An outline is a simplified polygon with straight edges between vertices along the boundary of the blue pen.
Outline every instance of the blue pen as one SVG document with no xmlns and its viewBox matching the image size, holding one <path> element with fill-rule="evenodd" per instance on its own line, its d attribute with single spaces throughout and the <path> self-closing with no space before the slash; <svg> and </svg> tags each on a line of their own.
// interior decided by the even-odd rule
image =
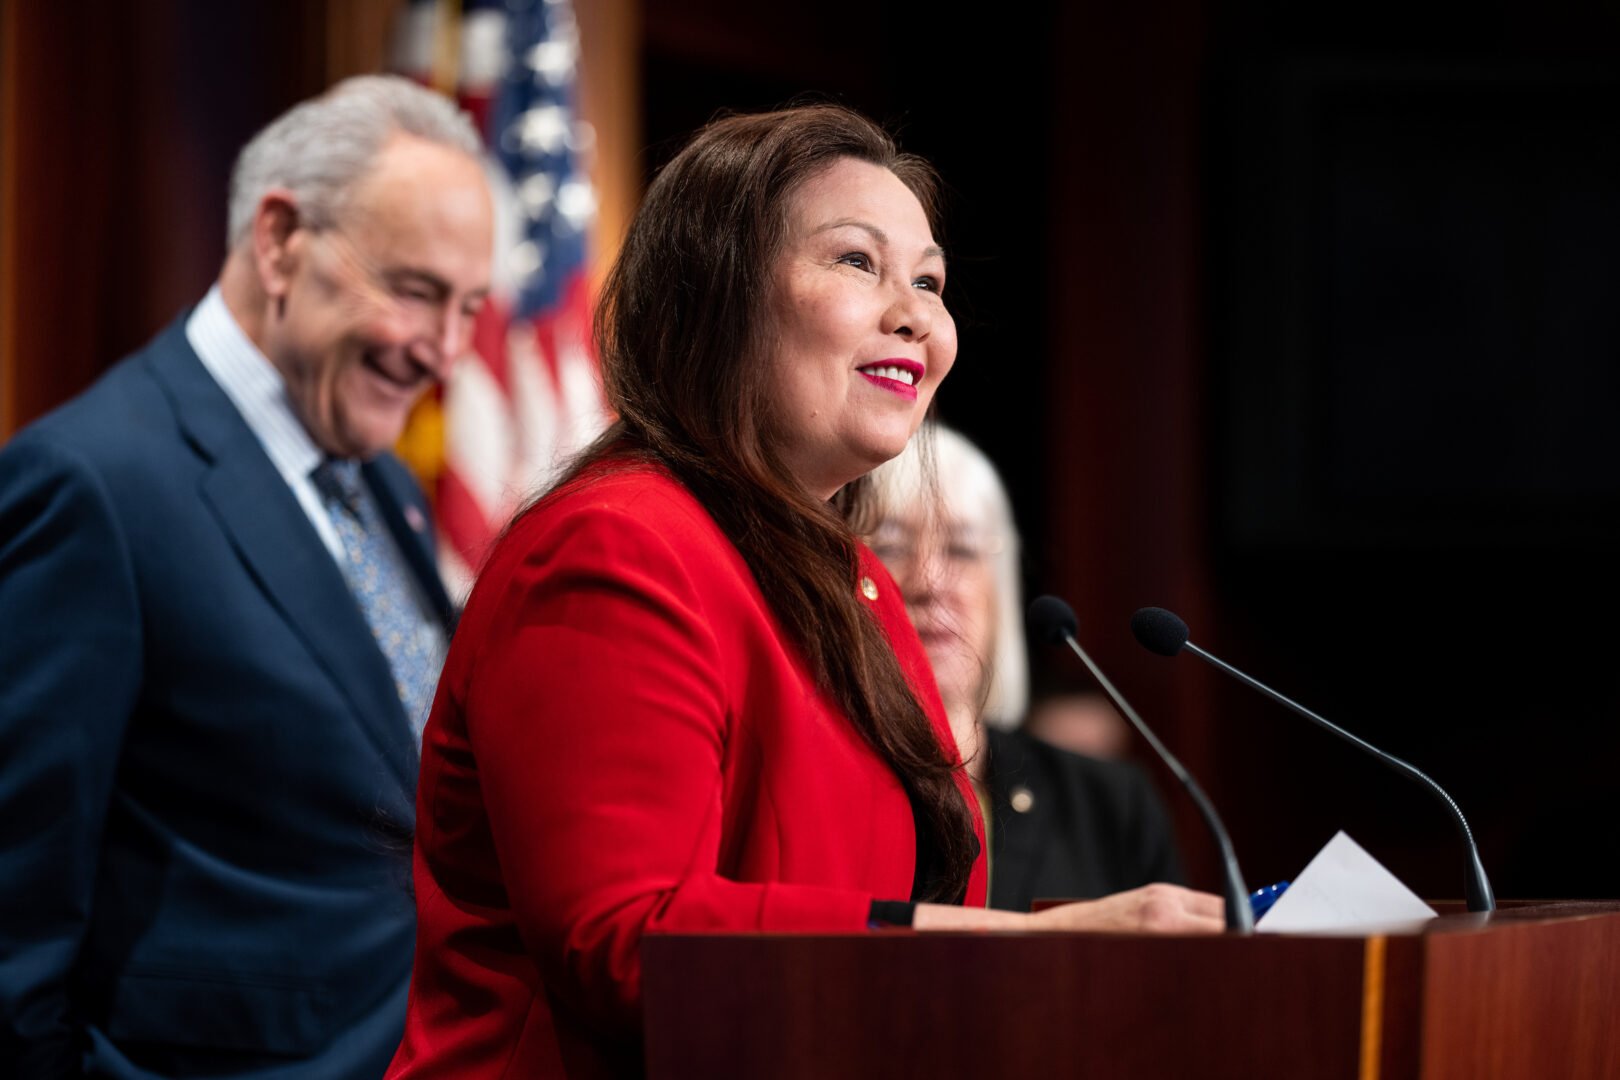
<svg viewBox="0 0 1620 1080">
<path fill-rule="evenodd" d="M 1289 888 L 1290 882 L 1285 880 L 1275 884 L 1259 889 L 1250 894 L 1249 900 L 1254 918 L 1258 921 L 1275 903 L 1280 896 Z"/>
</svg>

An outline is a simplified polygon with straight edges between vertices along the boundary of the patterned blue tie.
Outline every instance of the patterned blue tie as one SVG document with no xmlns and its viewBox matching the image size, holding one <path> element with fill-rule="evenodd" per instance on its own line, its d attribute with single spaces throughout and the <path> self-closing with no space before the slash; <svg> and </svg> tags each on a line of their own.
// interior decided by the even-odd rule
<svg viewBox="0 0 1620 1080">
<path fill-rule="evenodd" d="M 429 714 L 442 662 L 431 632 L 423 633 L 424 618 L 405 567 L 375 503 L 361 480 L 358 461 L 330 460 L 317 467 L 311 475 L 346 554 L 340 568 L 390 667 L 397 691 L 418 741 Z"/>
</svg>

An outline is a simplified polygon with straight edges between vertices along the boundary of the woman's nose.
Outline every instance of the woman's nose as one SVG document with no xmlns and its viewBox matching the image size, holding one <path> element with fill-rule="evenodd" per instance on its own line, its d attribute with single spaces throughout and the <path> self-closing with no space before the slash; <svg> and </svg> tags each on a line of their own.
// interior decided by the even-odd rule
<svg viewBox="0 0 1620 1080">
<path fill-rule="evenodd" d="M 931 309 L 918 289 L 907 283 L 894 286 L 895 297 L 885 312 L 882 328 L 884 332 L 898 335 L 909 341 L 922 341 L 931 334 L 933 314 Z"/>
</svg>

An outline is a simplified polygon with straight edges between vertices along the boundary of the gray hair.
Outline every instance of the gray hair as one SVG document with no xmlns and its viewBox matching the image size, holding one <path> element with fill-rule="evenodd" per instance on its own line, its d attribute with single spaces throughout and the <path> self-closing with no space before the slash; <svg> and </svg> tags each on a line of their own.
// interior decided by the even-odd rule
<svg viewBox="0 0 1620 1080">
<path fill-rule="evenodd" d="M 318 229 L 334 225 L 346 192 L 367 170 L 390 136 L 405 133 L 480 157 L 483 144 L 469 117 L 445 96 L 398 76 L 372 75 L 346 79 L 319 96 L 300 103 L 263 128 L 240 152 L 231 175 L 227 227 L 228 246 L 233 250 L 246 241 L 259 202 L 272 188 L 283 187 L 295 193 L 304 222 Z"/>
<path fill-rule="evenodd" d="M 1029 671 L 1024 630 L 1020 562 L 1020 540 L 1005 487 L 989 458 L 965 437 L 947 426 L 930 421 L 923 426 L 901 454 L 870 473 L 874 508 L 880 518 L 904 512 L 921 504 L 939 521 L 959 522 L 977 529 L 989 543 L 995 592 L 996 623 L 991 657 L 982 657 L 988 679 L 980 715 L 988 725 L 1009 731 L 1022 723 L 1029 702 Z"/>
</svg>

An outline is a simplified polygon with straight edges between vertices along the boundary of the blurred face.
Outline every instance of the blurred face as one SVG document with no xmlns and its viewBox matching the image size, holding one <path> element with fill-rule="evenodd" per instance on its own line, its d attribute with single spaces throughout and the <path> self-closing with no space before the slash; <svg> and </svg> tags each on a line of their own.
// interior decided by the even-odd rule
<svg viewBox="0 0 1620 1080">
<path fill-rule="evenodd" d="M 265 276 L 274 312 L 264 331 L 264 351 L 286 380 L 292 407 L 316 443 L 328 454 L 369 458 L 397 441 L 411 409 L 423 392 L 445 377 L 450 363 L 468 347 L 474 318 L 488 290 L 492 240 L 492 205 L 480 163 L 463 153 L 410 136 L 396 135 L 387 143 L 370 170 L 351 188 L 336 225 L 318 231 L 300 224 L 284 235 Z"/>
<path fill-rule="evenodd" d="M 951 516 L 900 513 L 887 516 L 868 539 L 870 545 L 899 583 L 911 618 L 928 654 L 946 708 L 980 708 L 993 657 L 996 628 L 996 600 L 992 538 L 977 528 Z"/>
<path fill-rule="evenodd" d="M 956 327 L 941 298 L 946 268 L 920 203 L 891 171 L 862 161 L 845 158 L 803 185 L 789 205 L 787 241 L 773 269 L 771 306 L 783 458 L 805 489 L 827 499 L 845 484 L 899 453 L 921 422 L 934 393 L 956 358 Z"/>
</svg>

